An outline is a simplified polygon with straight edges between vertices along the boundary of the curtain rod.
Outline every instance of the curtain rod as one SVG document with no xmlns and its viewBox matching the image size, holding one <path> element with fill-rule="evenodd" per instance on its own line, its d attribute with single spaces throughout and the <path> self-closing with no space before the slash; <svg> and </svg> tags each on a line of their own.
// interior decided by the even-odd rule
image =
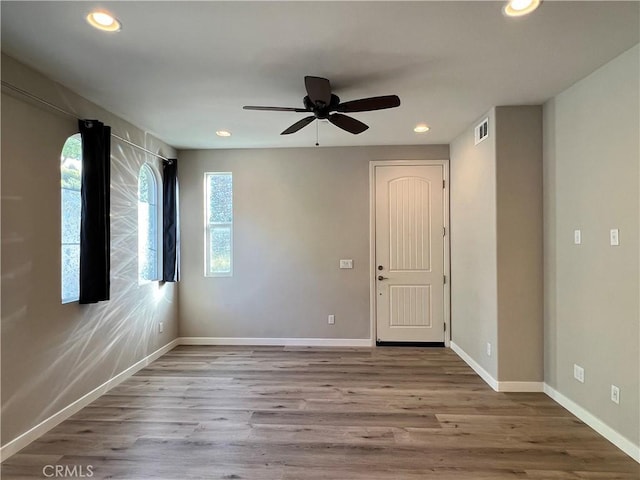
<svg viewBox="0 0 640 480">
<path fill-rule="evenodd" d="M 6 87 L 24 96 L 41 103 L 57 111 L 78 120 L 82 120 L 74 114 L 29 92 L 9 83 L 4 80 L 1 80 L 2 86 Z M 111 136 L 129 145 L 161 159 L 170 162 L 171 160 L 159 154 L 149 150 L 111 132 Z"/>
</svg>

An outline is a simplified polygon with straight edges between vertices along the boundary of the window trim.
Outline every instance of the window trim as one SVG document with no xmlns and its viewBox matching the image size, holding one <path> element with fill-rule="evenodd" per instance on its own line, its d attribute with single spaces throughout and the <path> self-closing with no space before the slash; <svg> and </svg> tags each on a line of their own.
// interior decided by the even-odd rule
<svg viewBox="0 0 640 480">
<path fill-rule="evenodd" d="M 235 215 L 234 211 L 233 190 L 233 173 L 229 171 L 219 171 L 215 172 L 204 172 L 203 183 L 204 190 L 203 201 L 203 206 L 204 220 L 203 224 L 204 242 L 204 276 L 210 278 L 217 278 L 232 277 L 234 268 L 234 221 Z M 231 176 L 231 222 L 223 222 L 209 223 L 209 184 L 208 180 L 210 176 L 221 176 L 226 175 Z M 210 238 L 211 232 L 214 227 L 228 227 L 230 234 L 230 267 L 228 272 L 211 272 L 210 266 L 211 260 L 209 257 L 210 247 Z"/>
<path fill-rule="evenodd" d="M 145 162 L 141 166 L 138 172 L 137 181 L 137 187 L 136 191 L 138 220 L 137 221 L 137 277 L 138 285 L 144 285 L 161 281 L 162 277 L 163 255 L 163 223 L 162 208 L 163 204 L 162 191 L 162 180 L 154 165 L 149 162 Z M 155 278 L 147 279 L 141 277 L 140 262 L 140 251 L 139 247 L 140 237 L 139 211 L 140 205 L 139 191 L 140 179 L 143 171 L 148 171 L 153 179 L 155 190 L 155 205 L 156 209 L 155 222 L 156 237 L 155 241 L 156 251 L 156 261 Z"/>
</svg>

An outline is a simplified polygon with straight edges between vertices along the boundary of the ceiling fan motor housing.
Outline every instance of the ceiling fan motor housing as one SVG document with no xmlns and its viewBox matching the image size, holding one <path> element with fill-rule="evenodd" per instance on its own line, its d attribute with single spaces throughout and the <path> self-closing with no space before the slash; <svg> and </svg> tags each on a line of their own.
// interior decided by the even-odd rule
<svg viewBox="0 0 640 480">
<path fill-rule="evenodd" d="M 304 107 L 309 110 L 314 114 L 316 118 L 321 119 L 327 119 L 330 113 L 337 111 L 337 108 L 340 103 L 340 99 L 336 94 L 331 94 L 331 99 L 328 105 L 321 101 L 317 101 L 316 103 L 312 102 L 309 96 L 304 96 L 303 101 Z"/>
</svg>

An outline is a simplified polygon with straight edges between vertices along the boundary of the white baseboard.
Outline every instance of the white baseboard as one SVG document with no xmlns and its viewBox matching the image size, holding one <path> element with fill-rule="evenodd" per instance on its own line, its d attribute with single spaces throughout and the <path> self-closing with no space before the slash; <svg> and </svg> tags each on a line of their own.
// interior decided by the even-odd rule
<svg viewBox="0 0 640 480">
<path fill-rule="evenodd" d="M 544 382 L 518 381 L 499 381 L 494 378 L 468 354 L 460 347 L 451 340 L 450 345 L 452 350 L 457 354 L 494 390 L 498 392 L 544 392 Z"/>
<path fill-rule="evenodd" d="M 255 345 L 368 347 L 372 346 L 372 339 L 291 338 L 248 338 L 226 337 L 183 337 L 175 339 L 96 388 L 0 448 L 0 461 L 4 461 L 111 389 L 178 345 Z M 457 354 L 493 389 L 500 392 L 543 392 L 569 411 L 640 464 L 640 446 L 635 444 L 580 406 L 545 383 L 541 382 L 500 382 L 495 379 L 459 346 L 451 341 L 451 349 Z"/>
<path fill-rule="evenodd" d="M 463 360 L 495 391 L 499 391 L 499 382 L 495 379 L 479 364 L 459 346 L 455 342 L 451 341 L 450 344 L 451 349 Z"/>
<path fill-rule="evenodd" d="M 327 346 L 350 347 L 372 347 L 372 339 L 342 339 L 320 338 L 237 338 L 215 337 L 181 337 L 174 340 L 137 362 L 133 365 L 102 384 L 24 433 L 0 447 L 0 462 L 4 461 L 89 404 L 99 397 L 178 345 L 266 345 L 289 346 Z"/>
<path fill-rule="evenodd" d="M 579 405 L 568 398 L 547 384 L 545 382 L 544 387 L 544 392 L 551 398 L 605 438 L 636 461 L 640 463 L 640 446 L 635 444 L 631 441 L 609 426 Z"/>
<path fill-rule="evenodd" d="M 4 445 L 0 449 L 0 461 L 4 461 L 28 445 L 65 420 L 70 417 L 102 395 L 134 374 L 152 362 L 178 345 L 179 345 L 179 339 L 175 339 L 166 345 L 160 348 L 86 394 L 66 407 L 51 416 L 29 430 Z"/>
<path fill-rule="evenodd" d="M 317 346 L 350 347 L 372 347 L 372 339 L 355 339 L 333 338 L 252 338 L 230 337 L 180 337 L 180 345 L 216 345 L 257 346 Z"/>
<path fill-rule="evenodd" d="M 543 392 L 613 444 L 624 452 L 636 461 L 640 463 L 640 447 L 610 427 L 586 410 L 545 383 L 543 382 L 514 382 L 504 381 L 500 382 L 495 379 L 481 366 L 459 346 L 451 340 L 450 345 L 452 350 L 457 354 L 492 388 L 496 391 L 503 392 Z"/>
</svg>

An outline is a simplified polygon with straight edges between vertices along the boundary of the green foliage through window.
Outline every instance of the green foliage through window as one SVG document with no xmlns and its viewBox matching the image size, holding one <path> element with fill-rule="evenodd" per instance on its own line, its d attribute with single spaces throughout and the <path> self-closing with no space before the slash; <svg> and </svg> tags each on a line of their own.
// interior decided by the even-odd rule
<svg viewBox="0 0 640 480">
<path fill-rule="evenodd" d="M 81 187 L 81 173 L 79 170 L 68 168 L 61 166 L 61 187 L 65 189 L 76 190 L 80 191 Z"/>
<path fill-rule="evenodd" d="M 79 134 L 77 134 L 68 138 L 63 147 L 61 155 L 61 187 L 66 189 L 77 190 L 81 189 L 82 148 L 81 138 Z"/>
</svg>

